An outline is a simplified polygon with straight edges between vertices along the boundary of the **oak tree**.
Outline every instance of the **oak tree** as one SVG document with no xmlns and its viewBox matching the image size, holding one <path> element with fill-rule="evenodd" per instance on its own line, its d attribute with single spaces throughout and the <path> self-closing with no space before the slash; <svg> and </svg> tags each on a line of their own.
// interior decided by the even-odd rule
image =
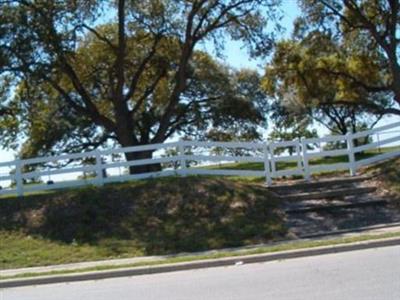
<svg viewBox="0 0 400 300">
<path fill-rule="evenodd" d="M 51 128 L 51 134 L 31 141 L 38 144 L 30 149 L 51 150 L 57 141 L 66 142 L 59 136 L 79 137 L 68 141 L 62 151 L 67 151 L 84 146 L 96 147 L 114 139 L 121 147 L 163 142 L 176 133 L 192 132 L 211 125 L 207 122 L 199 122 L 203 116 L 207 120 L 213 120 L 208 109 L 222 107 L 220 90 L 213 94 L 213 85 L 210 81 L 200 82 L 206 74 L 204 68 L 211 64 L 209 57 L 196 52 L 200 45 L 206 43 L 215 45 L 215 49 L 221 50 L 227 37 L 245 42 L 252 55 L 263 55 L 271 49 L 272 37 L 266 30 L 267 21 L 275 17 L 276 0 L 196 0 L 90 1 L 10 0 L 0 2 L 0 70 L 3 76 L 10 76 L 12 85 L 17 88 L 14 99 L 26 99 L 17 109 L 29 111 L 29 121 L 25 133 L 31 133 L 42 128 Z M 125 154 L 128 160 L 151 157 L 152 151 Z M 15 102 L 8 100 L 2 103 L 2 107 Z M 71 140 L 77 142 L 73 145 L 69 144 Z M 132 172 L 145 170 L 131 169 Z"/>
</svg>

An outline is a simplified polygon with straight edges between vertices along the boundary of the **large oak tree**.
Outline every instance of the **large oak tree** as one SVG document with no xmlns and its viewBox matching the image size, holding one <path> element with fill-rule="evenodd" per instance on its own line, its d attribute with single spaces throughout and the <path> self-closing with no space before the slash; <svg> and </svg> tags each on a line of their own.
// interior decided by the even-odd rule
<svg viewBox="0 0 400 300">
<path fill-rule="evenodd" d="M 70 126 L 70 135 L 87 136 L 87 144 L 93 146 L 111 138 L 123 146 L 130 146 L 162 142 L 176 133 L 211 124 L 198 122 L 207 111 L 200 109 L 205 95 L 211 108 L 211 100 L 222 99 L 220 94 L 213 95 L 211 90 L 196 81 L 200 75 L 197 69 L 202 63 L 200 54 L 196 55 L 196 50 L 203 43 L 215 45 L 217 50 L 221 50 L 227 37 L 244 41 L 253 55 L 265 54 L 271 47 L 271 36 L 266 31 L 267 18 L 274 18 L 276 0 L 147 0 L 89 1 L 11 0 L 1 1 L 0 18 L 0 70 L 10 86 L 19 86 L 14 96 L 36 99 L 37 113 L 43 112 L 45 107 L 54 113 L 52 119 L 63 118 L 62 130 Z M 128 160 L 152 156 L 151 151 L 125 155 Z M 3 115 L 12 101 L 8 99 L 1 104 Z M 203 55 L 203 64 L 207 65 L 207 57 Z M 51 136 L 41 142 L 52 141 Z"/>
</svg>

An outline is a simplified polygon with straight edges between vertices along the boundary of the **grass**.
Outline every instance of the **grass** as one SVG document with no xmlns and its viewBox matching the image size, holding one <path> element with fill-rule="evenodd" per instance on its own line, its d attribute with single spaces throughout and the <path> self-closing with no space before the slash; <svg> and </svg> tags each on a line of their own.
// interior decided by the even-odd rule
<svg viewBox="0 0 400 300">
<path fill-rule="evenodd" d="M 387 189 L 389 194 L 400 207 L 400 158 L 395 158 L 397 159 L 392 159 L 376 165 L 367 168 L 365 172 L 376 175 L 383 188 Z"/>
<path fill-rule="evenodd" d="M 115 269 L 128 268 L 147 266 L 152 266 L 196 261 L 208 259 L 215 259 L 229 257 L 234 257 L 248 255 L 272 253 L 283 251 L 306 249 L 310 248 L 348 244 L 358 242 L 391 238 L 400 237 L 400 232 L 392 232 L 388 233 L 374 235 L 366 234 L 353 237 L 349 237 L 310 241 L 298 241 L 282 243 L 268 246 L 261 246 L 248 249 L 230 250 L 224 250 L 212 253 L 197 255 L 185 255 L 170 257 L 163 259 L 156 259 L 152 261 L 146 261 L 129 264 L 117 265 L 102 265 L 86 268 L 79 268 L 73 269 L 31 273 L 29 272 L 8 276 L 0 276 L 0 280 L 13 279 L 28 277 L 45 276 L 76 273 L 81 272 L 102 271 Z"/>
<path fill-rule="evenodd" d="M 162 255 L 241 246 L 270 242 L 285 237 L 286 230 L 281 212 L 278 207 L 278 200 L 261 186 L 254 183 L 265 179 L 236 177 L 220 179 L 210 176 L 191 176 L 184 178 L 178 177 L 162 178 L 118 184 L 110 184 L 103 187 L 89 187 L 28 195 L 23 198 L 9 197 L 0 199 L 0 269 L 26 267 L 148 255 Z M 366 172 L 380 174 L 378 178 L 391 193 L 400 199 L 400 159 L 395 159 L 366 169 Z M 213 168 L 261 170 L 264 164 L 251 163 L 225 164 Z M 312 163 L 327 163 L 344 162 L 345 157 L 315 159 Z M 281 168 L 290 168 L 295 164 L 291 162 L 277 166 Z M 362 157 L 369 157 L 377 153 L 367 151 Z"/>
<path fill-rule="evenodd" d="M 23 198 L 9 198 L 0 200 L 0 269 L 35 266 L 147 255 L 162 255 L 248 245 L 268 242 L 284 236 L 286 232 L 278 206 L 278 200 L 261 186 L 224 179 L 197 177 L 180 178 L 176 177 L 108 185 L 100 188 L 89 187 L 49 194 L 27 196 Z"/>
<path fill-rule="evenodd" d="M 251 170 L 264 171 L 264 163 L 250 162 L 243 163 L 227 163 L 209 166 L 205 167 L 209 169 L 240 170 Z M 309 160 L 309 165 L 314 165 L 344 163 L 348 162 L 348 155 L 343 155 L 344 156 L 324 157 Z M 370 150 L 360 153 L 356 153 L 356 160 L 359 160 L 369 158 L 379 154 L 388 152 L 400 149 L 400 145 L 395 147 L 386 147 L 379 149 Z M 276 170 L 282 170 L 293 169 L 297 167 L 297 161 L 277 161 L 276 164 Z M 262 177 L 248 177 L 243 179 L 243 177 L 231 177 L 235 180 L 246 180 L 252 182 L 261 182 L 266 180 Z M 348 172 L 345 170 L 343 171 L 330 171 L 326 172 L 314 173 L 313 176 L 316 177 L 327 174 L 336 174 L 341 175 Z M 297 179 L 302 178 L 302 176 L 294 175 L 289 178 Z M 277 177 L 274 181 L 279 180 Z"/>
</svg>

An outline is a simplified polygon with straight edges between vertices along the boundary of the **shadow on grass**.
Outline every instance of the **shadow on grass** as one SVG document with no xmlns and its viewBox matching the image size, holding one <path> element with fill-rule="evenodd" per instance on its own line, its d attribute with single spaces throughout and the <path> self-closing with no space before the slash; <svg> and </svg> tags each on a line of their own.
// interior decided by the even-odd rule
<svg viewBox="0 0 400 300">
<path fill-rule="evenodd" d="M 367 167 L 366 172 L 374 174 L 378 176 L 378 179 L 381 183 L 381 187 L 384 187 L 387 191 L 388 195 L 394 199 L 394 203 L 400 208 L 400 158 L 395 158 L 397 159 L 392 159 L 371 167 Z"/>
<path fill-rule="evenodd" d="M 82 189 L 46 195 L 37 195 L 20 199 L 16 198 L 2 199 L 0 203 L 0 231 L 21 232 L 27 235 L 34 235 L 44 239 L 65 243 L 88 244 L 107 249 L 108 256 L 140 249 L 143 254 L 164 254 L 195 251 L 237 246 L 268 241 L 284 235 L 285 231 L 277 200 L 262 187 L 227 180 L 195 177 L 168 178 L 132 183 L 109 185 L 102 188 L 89 187 Z"/>
</svg>

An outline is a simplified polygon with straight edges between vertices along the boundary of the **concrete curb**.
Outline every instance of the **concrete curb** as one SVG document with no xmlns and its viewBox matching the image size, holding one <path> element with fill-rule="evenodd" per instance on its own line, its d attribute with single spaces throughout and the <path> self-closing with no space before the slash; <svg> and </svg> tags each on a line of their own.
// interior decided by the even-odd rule
<svg viewBox="0 0 400 300">
<path fill-rule="evenodd" d="M 240 256 L 217 259 L 211 259 L 188 262 L 171 264 L 129 268 L 71 274 L 14 279 L 0 281 L 0 289 L 27 286 L 81 281 L 90 280 L 96 280 L 121 277 L 144 275 L 198 269 L 214 267 L 231 266 L 239 263 L 242 264 L 256 263 L 320 255 L 344 252 L 381 247 L 396 246 L 400 245 L 400 237 L 377 240 L 359 242 L 348 244 L 342 244 L 331 246 L 316 247 L 312 248 L 261 254 Z"/>
</svg>

